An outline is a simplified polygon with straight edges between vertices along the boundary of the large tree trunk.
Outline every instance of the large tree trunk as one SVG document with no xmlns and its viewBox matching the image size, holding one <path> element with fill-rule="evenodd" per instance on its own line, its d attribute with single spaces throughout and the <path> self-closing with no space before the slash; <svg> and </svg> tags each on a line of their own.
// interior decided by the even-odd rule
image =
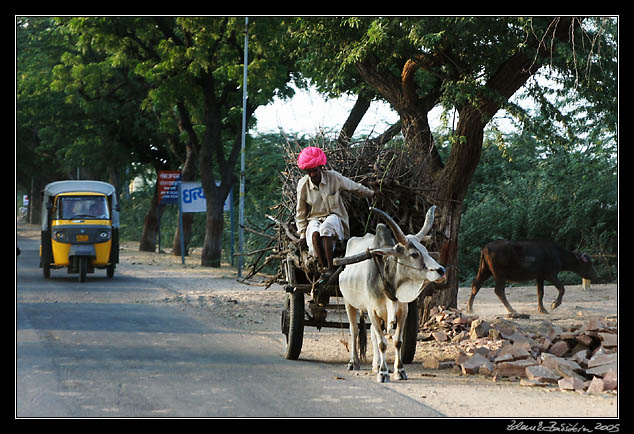
<svg viewBox="0 0 634 434">
<path fill-rule="evenodd" d="M 222 236 L 224 224 L 223 207 L 224 201 L 231 186 L 233 168 L 240 148 L 238 139 L 233 144 L 230 159 L 225 158 L 223 147 L 221 114 L 215 97 L 213 77 L 209 76 L 201 80 L 205 98 L 205 122 L 206 128 L 198 158 L 198 165 L 203 189 L 205 193 L 207 206 L 206 217 L 206 230 L 201 259 L 201 266 L 220 267 L 220 263 L 222 244 Z M 220 185 L 217 186 L 212 167 L 215 162 L 220 174 Z"/>
<path fill-rule="evenodd" d="M 206 233 L 203 246 L 201 266 L 216 267 L 220 267 L 221 261 L 222 240 L 224 225 L 223 201 L 214 201 L 213 198 L 207 198 L 206 228 Z"/>
<path fill-rule="evenodd" d="M 186 146 L 186 158 L 183 164 L 183 168 L 181 172 L 181 179 L 184 181 L 192 181 L 195 179 L 196 169 L 196 153 L 192 146 Z M 184 251 L 186 257 L 188 254 L 188 249 L 192 236 L 193 213 L 183 213 L 182 217 L 184 237 Z M 181 256 L 181 249 L 180 238 L 181 236 L 180 225 L 177 225 L 172 244 L 172 254 L 175 256 Z"/>
<path fill-rule="evenodd" d="M 170 142 L 174 154 L 178 156 L 182 166 L 181 175 L 181 180 L 186 181 L 192 181 L 196 179 L 196 171 L 197 157 L 200 147 L 199 140 L 192 123 L 190 113 L 183 101 L 179 101 L 176 105 L 178 126 L 181 133 L 187 134 L 189 141 L 184 145 L 184 152 L 177 139 Z M 184 245 L 185 255 L 188 255 L 188 247 L 191 240 L 192 234 L 193 215 L 190 213 L 184 213 L 182 217 L 184 237 Z M 176 256 L 181 256 L 180 239 L 180 224 L 175 233 L 172 245 L 172 254 Z"/>
<path fill-rule="evenodd" d="M 445 284 L 438 287 L 438 291 L 424 299 L 420 305 L 421 311 L 419 317 L 422 324 L 428 320 L 430 309 L 435 306 L 457 307 L 458 283 L 458 250 L 460 226 L 463 208 L 463 201 L 474 173 L 480 160 L 483 140 L 483 132 L 485 124 L 479 111 L 472 107 L 467 107 L 462 110 L 456 133 L 457 139 L 447 164 L 437 175 L 433 181 L 436 191 L 435 197 L 431 199 L 433 203 L 438 202 L 440 218 L 437 222 L 438 244 L 440 248 L 440 263 L 444 265 L 447 271 L 447 280 Z"/>
<path fill-rule="evenodd" d="M 449 201 L 439 207 L 437 214 L 436 227 L 438 228 L 436 240 L 440 251 L 440 257 L 439 261 L 446 269 L 446 282 L 442 284 L 433 284 L 435 291 L 430 295 L 419 300 L 419 321 L 422 326 L 429 318 L 431 308 L 435 306 L 457 307 L 458 281 L 458 236 L 463 206 L 461 202 Z"/>
<path fill-rule="evenodd" d="M 457 307 L 458 279 L 458 243 L 463 204 L 471 179 L 479 162 L 482 146 L 484 125 L 481 114 L 471 107 L 462 109 L 451 154 L 446 165 L 443 165 L 435 145 L 427 119 L 427 113 L 406 113 L 401 115 L 404 137 L 409 148 L 417 150 L 418 159 L 415 163 L 423 167 L 420 183 L 429 187 L 430 192 L 424 196 L 428 203 L 438 206 L 435 222 L 436 236 L 433 243 L 433 249 L 440 252 L 440 263 L 448 270 L 446 283 L 434 285 L 435 291 L 419 301 L 420 322 L 428 320 L 430 309 L 435 306 Z"/>
<path fill-rule="evenodd" d="M 40 178 L 34 175 L 31 179 L 31 184 L 29 194 L 29 223 L 34 224 L 41 224 L 42 202 L 42 191 L 47 183 L 42 182 Z"/>
<path fill-rule="evenodd" d="M 141 251 L 154 252 L 156 248 L 157 238 L 159 227 L 160 217 L 165 207 L 159 207 L 158 188 L 158 183 L 157 181 L 155 188 L 154 194 L 148 211 L 144 219 L 142 234 L 139 249 Z"/>
<path fill-rule="evenodd" d="M 240 155 L 241 145 L 241 124 L 223 125 L 222 120 L 222 101 L 217 101 L 215 95 L 215 84 L 213 76 L 210 74 L 200 79 L 205 101 L 204 108 L 204 114 L 205 134 L 201 144 L 198 159 L 198 164 L 202 185 L 207 201 L 207 209 L 206 232 L 201 261 L 202 266 L 219 267 L 220 262 L 224 221 L 223 210 L 224 202 L 236 179 L 234 169 Z M 229 156 L 225 155 L 225 138 L 223 141 L 223 133 L 234 137 Z M 246 119 L 248 123 L 257 106 L 247 103 Z M 236 91 L 229 83 L 222 93 L 228 93 Z M 214 164 L 221 183 L 217 186 L 213 168 Z"/>
</svg>

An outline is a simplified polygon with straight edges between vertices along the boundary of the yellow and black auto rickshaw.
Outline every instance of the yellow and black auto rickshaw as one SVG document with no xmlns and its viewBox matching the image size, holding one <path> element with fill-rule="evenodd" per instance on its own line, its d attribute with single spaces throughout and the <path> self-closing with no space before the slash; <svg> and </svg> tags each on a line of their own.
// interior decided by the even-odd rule
<svg viewBox="0 0 634 434">
<path fill-rule="evenodd" d="M 60 181 L 47 184 L 43 191 L 40 263 L 44 278 L 50 278 L 50 270 L 67 267 L 68 273 L 79 274 L 79 281 L 84 283 L 87 273 L 94 273 L 95 268 L 105 269 L 108 277 L 113 278 L 116 265 L 119 261 L 119 208 L 114 187 L 108 183 L 97 181 L 79 180 L 81 181 Z"/>
</svg>

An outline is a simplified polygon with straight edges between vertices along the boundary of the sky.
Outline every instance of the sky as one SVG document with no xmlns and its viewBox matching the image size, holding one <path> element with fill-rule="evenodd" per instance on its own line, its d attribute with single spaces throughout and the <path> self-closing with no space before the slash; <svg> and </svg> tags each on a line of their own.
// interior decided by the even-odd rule
<svg viewBox="0 0 634 434">
<path fill-rule="evenodd" d="M 356 96 L 344 96 L 340 98 L 328 100 L 322 96 L 312 86 L 308 89 L 300 89 L 291 84 L 296 93 L 291 99 L 285 100 L 278 98 L 268 105 L 259 107 L 255 113 L 258 122 L 254 132 L 261 133 L 278 133 L 282 130 L 285 134 L 303 136 L 313 136 L 322 131 L 337 136 L 356 101 Z M 397 113 L 387 102 L 381 101 L 373 101 L 354 134 L 371 134 L 374 138 L 400 119 Z M 503 131 L 508 132 L 512 130 L 511 122 L 504 119 L 506 114 L 502 109 L 493 119 L 494 124 Z M 441 125 L 440 117 L 442 112 L 442 107 L 437 106 L 429 114 L 430 125 L 433 130 Z"/>
<path fill-rule="evenodd" d="M 356 98 L 352 96 L 346 96 L 336 99 L 325 100 L 313 87 L 307 90 L 297 88 L 293 86 L 295 93 L 294 97 L 288 100 L 284 100 L 277 98 L 269 105 L 260 107 L 256 110 L 255 115 L 258 121 L 256 130 L 261 133 L 277 133 L 281 130 L 288 134 L 304 135 L 313 135 L 322 130 L 338 134 L 354 105 Z M 397 113 L 385 102 L 374 101 L 366 113 L 361 123 L 357 129 L 356 134 L 374 132 L 378 135 L 399 119 Z"/>
</svg>

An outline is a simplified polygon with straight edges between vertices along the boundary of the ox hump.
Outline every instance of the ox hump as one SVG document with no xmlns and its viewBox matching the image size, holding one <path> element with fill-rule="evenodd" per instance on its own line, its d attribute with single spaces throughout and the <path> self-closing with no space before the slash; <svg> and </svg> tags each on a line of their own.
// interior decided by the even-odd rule
<svg viewBox="0 0 634 434">
<path fill-rule="evenodd" d="M 375 235 L 370 233 L 366 233 L 363 237 L 353 237 L 348 240 L 346 247 L 346 256 L 350 256 L 356 254 L 361 253 L 370 248 L 370 249 L 378 247 L 374 245 L 375 243 Z"/>
</svg>

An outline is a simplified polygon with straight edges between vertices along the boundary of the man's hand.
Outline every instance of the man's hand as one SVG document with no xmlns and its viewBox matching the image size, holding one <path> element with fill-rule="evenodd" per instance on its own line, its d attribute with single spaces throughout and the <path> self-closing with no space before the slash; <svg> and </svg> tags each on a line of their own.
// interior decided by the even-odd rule
<svg viewBox="0 0 634 434">
<path fill-rule="evenodd" d="M 383 193 L 381 190 L 381 186 L 378 182 L 374 180 L 371 180 L 367 182 L 367 186 L 373 191 L 373 194 L 369 197 L 373 197 L 376 198 L 382 195 Z"/>
<path fill-rule="evenodd" d="M 378 187 L 373 187 L 373 196 L 375 199 L 384 196 L 384 192 Z"/>
</svg>

